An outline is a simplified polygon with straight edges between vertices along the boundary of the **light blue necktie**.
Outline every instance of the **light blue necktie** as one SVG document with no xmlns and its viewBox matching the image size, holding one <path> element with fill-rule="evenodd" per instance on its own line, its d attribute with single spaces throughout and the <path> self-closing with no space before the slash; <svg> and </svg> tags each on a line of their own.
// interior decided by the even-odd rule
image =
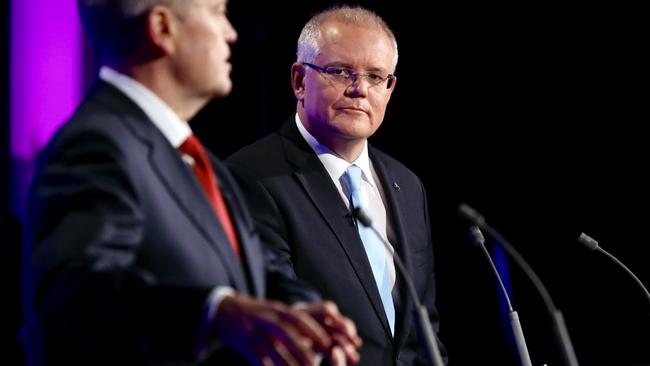
<svg viewBox="0 0 650 366">
<path fill-rule="evenodd" d="M 394 334 L 395 310 L 392 295 L 392 285 L 387 264 L 387 257 L 388 253 L 382 241 L 372 229 L 357 222 L 357 228 L 372 269 L 373 275 L 379 290 L 380 295 L 392 334 Z M 362 172 L 361 168 L 355 165 L 350 165 L 343 176 L 348 188 L 351 209 L 356 208 L 361 208 L 368 214 L 367 204 L 361 191 L 361 186 Z"/>
</svg>

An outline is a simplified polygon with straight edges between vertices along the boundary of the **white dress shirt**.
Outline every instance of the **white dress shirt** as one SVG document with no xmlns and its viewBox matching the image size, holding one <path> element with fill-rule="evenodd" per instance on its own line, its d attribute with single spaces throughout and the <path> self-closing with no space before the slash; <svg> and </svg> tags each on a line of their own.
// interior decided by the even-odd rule
<svg viewBox="0 0 650 366">
<path fill-rule="evenodd" d="M 114 86 L 128 96 L 134 103 L 140 107 L 154 124 L 163 134 L 173 147 L 178 149 L 183 142 L 193 133 L 187 121 L 182 120 L 168 105 L 153 92 L 139 82 L 124 74 L 118 72 L 108 67 L 104 66 L 100 70 L 99 77 L 106 82 Z"/>
</svg>

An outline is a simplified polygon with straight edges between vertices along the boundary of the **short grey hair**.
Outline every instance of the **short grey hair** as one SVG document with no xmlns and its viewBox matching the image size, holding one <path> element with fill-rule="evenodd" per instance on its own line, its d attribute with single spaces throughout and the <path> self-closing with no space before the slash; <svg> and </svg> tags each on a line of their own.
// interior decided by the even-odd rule
<svg viewBox="0 0 650 366">
<path fill-rule="evenodd" d="M 304 26 L 299 37 L 297 47 L 297 62 L 313 62 L 319 51 L 319 40 L 323 26 L 329 21 L 339 21 L 348 24 L 360 24 L 378 28 L 384 31 L 392 42 L 394 50 L 394 58 L 392 63 L 393 73 L 397 65 L 398 57 L 398 48 L 396 39 L 393 32 L 383 19 L 374 12 L 360 6 L 354 6 L 342 5 L 329 8 L 314 15 Z"/>
<path fill-rule="evenodd" d="M 180 16 L 191 0 L 78 0 L 77 4 L 83 27 L 88 37 L 95 48 L 100 60 L 121 60 L 135 50 L 144 30 L 143 23 L 143 17 L 153 7 L 157 5 L 164 5 L 173 9 Z"/>
</svg>

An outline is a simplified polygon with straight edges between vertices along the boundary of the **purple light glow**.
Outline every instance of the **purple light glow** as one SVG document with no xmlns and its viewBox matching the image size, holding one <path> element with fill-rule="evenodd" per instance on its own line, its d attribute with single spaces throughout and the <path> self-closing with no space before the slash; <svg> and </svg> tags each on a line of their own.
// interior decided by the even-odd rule
<svg viewBox="0 0 650 366">
<path fill-rule="evenodd" d="M 33 161 L 39 151 L 49 140 L 53 134 L 70 115 L 78 104 L 82 96 L 83 79 L 83 38 L 75 1 L 71 0 L 58 1 L 46 0 L 14 0 L 11 5 L 10 92 L 11 108 L 10 123 L 10 150 L 12 159 L 23 161 Z"/>
</svg>

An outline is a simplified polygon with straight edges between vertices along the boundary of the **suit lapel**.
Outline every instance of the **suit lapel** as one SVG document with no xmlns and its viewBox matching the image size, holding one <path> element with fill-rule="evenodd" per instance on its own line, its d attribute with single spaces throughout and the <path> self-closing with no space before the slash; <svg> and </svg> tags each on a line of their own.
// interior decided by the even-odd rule
<svg viewBox="0 0 650 366">
<path fill-rule="evenodd" d="M 168 142 L 165 140 L 152 145 L 150 161 L 171 194 L 176 198 L 178 203 L 215 250 L 225 267 L 230 273 L 236 288 L 242 290 L 248 290 L 243 269 L 236 255 L 230 246 L 228 238 L 220 222 L 205 195 L 191 168 L 184 163 L 176 150 L 171 147 Z"/>
<path fill-rule="evenodd" d="M 286 155 L 289 161 L 295 165 L 297 169 L 294 174 L 327 224 L 335 235 L 371 303 L 376 314 L 390 339 L 392 338 L 387 319 L 369 261 L 350 212 L 342 200 L 337 189 L 323 165 L 313 151 L 299 133 L 292 119 L 283 128 L 281 133 L 285 137 L 283 141 Z"/>
<path fill-rule="evenodd" d="M 263 296 L 265 293 L 265 265 L 263 252 L 260 243 L 248 212 L 241 204 L 245 201 L 235 188 L 236 186 L 234 180 L 224 166 L 211 156 L 214 168 L 219 178 L 219 185 L 230 212 L 239 240 L 242 261 L 248 264 L 246 267 L 250 276 L 250 285 L 252 289 L 252 293 L 258 296 Z"/>
<path fill-rule="evenodd" d="M 404 220 L 407 216 L 407 212 L 402 208 L 406 207 L 399 189 L 399 179 L 393 176 L 391 171 L 387 167 L 385 162 L 378 156 L 374 153 L 374 149 L 370 147 L 369 152 L 371 160 L 379 178 L 384 192 L 388 207 L 389 217 L 393 225 L 397 241 L 394 243 L 394 248 L 402 260 L 411 277 L 414 278 L 412 259 L 408 250 L 409 244 L 407 240 L 406 231 Z M 406 284 L 402 276 L 398 273 L 398 295 L 401 302 L 396 315 L 395 343 L 401 345 L 405 342 L 410 330 L 412 319 L 410 315 L 413 311 L 413 303 Z"/>
<path fill-rule="evenodd" d="M 128 119 L 127 125 L 140 140 L 149 147 L 149 160 L 152 168 L 158 175 L 161 182 L 180 206 L 217 253 L 224 267 L 228 269 L 235 287 L 240 290 L 248 291 L 243 271 L 235 255 L 229 245 L 227 237 L 191 169 L 185 165 L 179 154 L 171 145 L 140 108 L 116 88 L 102 81 L 98 81 L 95 87 L 98 99 L 112 107 L 126 119 Z M 197 245 L 192 242 L 186 245 Z"/>
</svg>

